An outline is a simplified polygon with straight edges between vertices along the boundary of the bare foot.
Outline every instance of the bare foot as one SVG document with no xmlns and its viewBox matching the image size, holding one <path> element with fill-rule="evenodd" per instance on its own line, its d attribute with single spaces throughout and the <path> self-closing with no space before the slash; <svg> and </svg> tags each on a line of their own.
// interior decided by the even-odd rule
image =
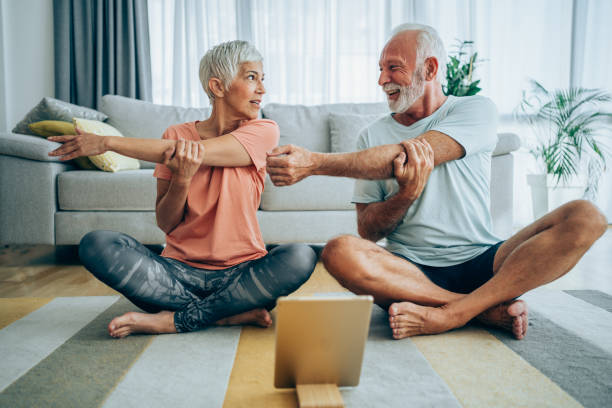
<svg viewBox="0 0 612 408">
<path fill-rule="evenodd" d="M 272 319 L 269 312 L 265 309 L 261 308 L 262 309 L 254 309 L 243 313 L 218 320 L 215 324 L 220 326 L 231 325 L 240 325 L 249 324 L 258 326 L 266 328 L 272 324 Z"/>
<path fill-rule="evenodd" d="M 485 324 L 501 328 L 512 332 L 516 339 L 520 340 L 524 338 L 526 334 L 528 326 L 528 308 L 526 303 L 521 300 L 513 300 L 515 301 L 505 302 L 491 308 L 480 314 L 477 318 L 477 320 Z"/>
<path fill-rule="evenodd" d="M 108 328 L 110 336 L 117 338 L 122 338 L 135 333 L 148 333 L 152 334 L 171 333 L 176 333 L 176 329 L 174 323 L 174 312 L 167 311 L 164 311 L 154 314 L 134 312 L 128 312 L 121 316 L 114 318 L 109 324 Z"/>
<path fill-rule="evenodd" d="M 440 307 L 430 307 L 422 306 L 409 302 L 399 302 L 391 305 L 388 310 L 390 327 L 393 331 L 393 339 L 401 339 L 407 337 L 424 334 L 432 334 L 444 332 L 463 325 L 452 321 L 446 311 L 444 306 Z"/>
</svg>

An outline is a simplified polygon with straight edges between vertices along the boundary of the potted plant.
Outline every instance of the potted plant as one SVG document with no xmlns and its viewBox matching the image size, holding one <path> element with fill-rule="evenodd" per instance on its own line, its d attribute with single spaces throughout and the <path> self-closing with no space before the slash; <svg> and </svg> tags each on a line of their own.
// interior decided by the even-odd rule
<svg viewBox="0 0 612 408">
<path fill-rule="evenodd" d="M 481 80 L 476 80 L 472 81 L 476 65 L 482 61 L 477 59 L 478 54 L 474 49 L 474 42 L 457 40 L 457 44 L 454 51 L 449 54 L 449 58 L 446 67 L 446 82 L 443 87 L 443 91 L 445 95 L 463 96 L 469 96 L 477 94 L 482 89 L 478 86 Z"/>
<path fill-rule="evenodd" d="M 534 217 L 538 218 L 567 201 L 583 197 L 595 199 L 599 177 L 606 166 L 606 154 L 601 141 L 611 134 L 610 120 L 612 113 L 602 111 L 603 106 L 612 100 L 612 95 L 604 90 L 575 87 L 550 91 L 537 81 L 530 80 L 531 89 L 527 92 L 523 92 L 523 98 L 518 109 L 518 119 L 532 126 L 537 139 L 536 143 L 530 151 L 538 163 L 541 174 L 528 174 L 527 179 L 532 191 L 532 198 Z"/>
</svg>

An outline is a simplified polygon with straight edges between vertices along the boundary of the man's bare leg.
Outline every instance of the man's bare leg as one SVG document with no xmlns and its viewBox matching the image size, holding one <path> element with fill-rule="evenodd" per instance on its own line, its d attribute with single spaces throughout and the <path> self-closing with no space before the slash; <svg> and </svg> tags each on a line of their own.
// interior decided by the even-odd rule
<svg viewBox="0 0 612 408">
<path fill-rule="evenodd" d="M 386 309 L 393 303 L 401 299 L 429 306 L 440 306 L 461 298 L 466 295 L 450 292 L 436 285 L 417 267 L 408 261 L 394 255 L 372 242 L 361 238 L 347 235 L 335 238 L 328 242 L 322 253 L 321 258 L 327 270 L 346 288 L 357 294 L 369 294 L 373 296 L 376 303 Z"/>
<path fill-rule="evenodd" d="M 168 311 L 162 311 L 155 314 L 135 312 L 129 312 L 115 318 L 110 322 L 108 327 L 109 333 L 112 337 L 121 338 L 137 333 L 159 334 L 176 333 L 176 329 L 174 323 L 174 312 Z M 265 309 L 255 309 L 236 315 L 225 318 L 214 323 L 217 325 L 238 325 L 249 324 L 264 327 L 268 327 L 273 323 L 269 312 Z"/>
<path fill-rule="evenodd" d="M 406 301 L 427 306 L 441 306 L 467 295 L 448 291 L 436 285 L 414 265 L 407 261 L 390 253 L 379 246 L 367 240 L 348 235 L 333 239 L 326 246 L 321 257 L 328 271 L 345 287 L 357 294 L 370 294 L 374 296 L 375 302 L 385 309 L 389 309 L 389 322 L 395 338 L 403 338 L 404 322 L 406 318 L 402 315 L 404 304 L 395 302 Z M 487 324 L 497 326 L 513 332 L 517 337 L 524 335 L 527 325 L 527 307 L 521 300 L 516 305 L 502 304 L 492 308 L 479 316 L 479 320 Z"/>
<path fill-rule="evenodd" d="M 532 289 L 558 279 L 570 270 L 591 246 L 607 229 L 607 221 L 595 206 L 586 201 L 578 200 L 566 204 L 546 215 L 521 231 L 501 245 L 494 259 L 494 277 L 472 293 L 439 307 L 427 307 L 412 301 L 393 304 L 390 309 L 398 318 L 399 337 L 438 333 L 462 326 L 475 317 L 491 308 L 501 304 L 501 311 L 505 307 L 504 302 L 510 302 L 505 310 L 511 316 L 526 310 L 525 302 L 512 300 Z"/>
</svg>

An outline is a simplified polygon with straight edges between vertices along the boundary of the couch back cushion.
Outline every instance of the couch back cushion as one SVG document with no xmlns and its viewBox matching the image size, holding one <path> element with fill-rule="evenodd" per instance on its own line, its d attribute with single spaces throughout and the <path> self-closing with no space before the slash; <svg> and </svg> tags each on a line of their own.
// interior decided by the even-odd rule
<svg viewBox="0 0 612 408">
<path fill-rule="evenodd" d="M 308 106 L 270 103 L 265 105 L 262 111 L 263 117 L 275 121 L 280 127 L 280 145 L 293 144 L 302 146 L 312 151 L 325 152 L 331 152 L 331 146 L 329 117 L 330 113 L 371 115 L 382 114 L 389 111 L 386 103 L 342 103 Z"/>
<path fill-rule="evenodd" d="M 364 115 L 350 114 L 339 114 L 331 112 L 329 116 L 331 148 L 331 153 L 353 152 L 357 150 L 357 141 L 362 131 L 371 123 L 380 118 L 383 114 L 368 114 Z"/>
<path fill-rule="evenodd" d="M 210 108 L 187 108 L 175 106 L 161 105 L 116 95 L 104 95 L 99 109 L 109 117 L 107 122 L 118 129 L 125 137 L 161 139 L 163 132 L 171 125 L 198 120 L 206 120 L 210 115 Z"/>
</svg>

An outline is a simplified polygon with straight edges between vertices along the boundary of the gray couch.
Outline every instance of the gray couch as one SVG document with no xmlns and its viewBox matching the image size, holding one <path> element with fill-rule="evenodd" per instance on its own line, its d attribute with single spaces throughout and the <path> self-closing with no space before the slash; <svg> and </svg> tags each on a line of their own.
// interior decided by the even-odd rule
<svg viewBox="0 0 612 408">
<path fill-rule="evenodd" d="M 38 137 L 11 133 L 0 134 L 0 244 L 43 244 L 66 245 L 77 244 L 85 233 L 97 229 L 107 229 L 126 232 L 145 244 L 162 244 L 165 235 L 156 227 L 154 209 L 156 189 L 152 163 L 141 162 L 141 169 L 114 173 L 82 170 L 46 155 L 59 145 Z M 289 187 L 276 187 L 267 179 L 265 185 L 258 216 L 265 243 L 305 242 L 322 243 L 339 234 L 356 232 L 356 217 L 351 200 L 353 181 L 349 179 L 315 176 Z M 354 145 L 356 134 L 370 121 L 387 111 L 386 104 L 335 104 L 315 106 L 268 104 L 262 110 L 263 117 L 274 120 L 279 124 L 281 132 L 280 144 L 291 143 L 324 152 L 348 150 Z M 110 118 L 106 121 L 128 137 L 158 138 L 169 125 L 208 117 L 209 110 L 163 106 L 112 95 L 104 96 L 100 110 Z M 513 152 L 520 146 L 518 136 L 511 134 L 501 134 L 492 161 L 491 206 L 495 232 L 502 237 L 510 236 L 512 224 Z"/>
</svg>

